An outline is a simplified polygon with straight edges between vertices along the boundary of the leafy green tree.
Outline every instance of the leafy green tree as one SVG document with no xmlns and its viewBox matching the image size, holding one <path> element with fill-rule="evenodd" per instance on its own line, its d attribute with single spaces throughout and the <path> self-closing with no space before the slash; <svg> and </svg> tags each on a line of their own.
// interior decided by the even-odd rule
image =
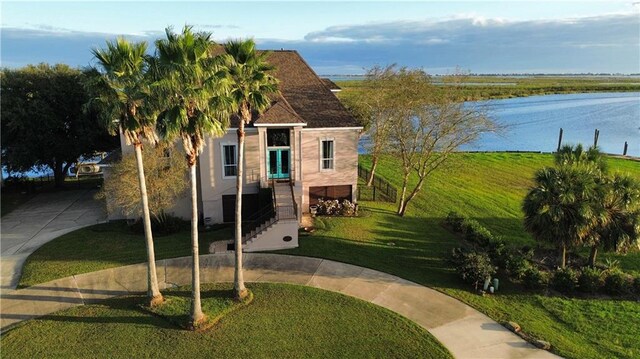
<svg viewBox="0 0 640 359">
<path fill-rule="evenodd" d="M 268 73 L 273 69 L 266 61 L 267 52 L 258 53 L 255 48 L 254 40 L 249 39 L 242 41 L 231 41 L 224 45 L 225 53 L 223 57 L 226 70 L 226 78 L 230 86 L 231 109 L 239 116 L 239 127 L 237 132 L 238 142 L 238 166 L 236 186 L 235 228 L 235 250 L 236 258 L 235 265 L 234 290 L 238 299 L 244 298 L 248 293 L 244 284 L 242 269 L 242 193 L 244 165 L 244 159 L 245 125 L 249 124 L 252 118 L 252 113 L 263 113 L 271 104 L 269 96 L 277 92 L 277 80 Z"/>
<path fill-rule="evenodd" d="M 109 135 L 101 128 L 95 125 L 95 114 L 83 112 L 82 106 L 87 100 L 88 96 L 83 86 L 84 77 L 81 71 L 59 64 L 52 66 L 44 63 L 36 66 L 30 65 L 20 69 L 5 69 L 0 72 L 1 95 L 0 100 L 2 110 L 1 121 L 1 142 L 2 164 L 7 166 L 8 172 L 20 172 L 27 171 L 34 167 L 41 169 L 49 168 L 53 172 L 56 186 L 61 186 L 70 166 L 82 156 L 89 156 L 95 152 L 110 151 L 118 146 L 117 138 Z"/>
<path fill-rule="evenodd" d="M 159 289 L 155 261 L 155 256 L 142 153 L 143 140 L 155 145 L 157 139 L 155 128 L 155 115 L 154 108 L 149 97 L 149 82 L 147 76 L 148 65 L 146 52 L 147 46 L 146 42 L 132 43 L 123 38 L 119 38 L 114 42 L 107 42 L 105 49 L 94 49 L 93 54 L 98 63 L 98 67 L 88 71 L 89 79 L 87 85 L 94 97 L 88 102 L 86 108 L 97 112 L 102 122 L 112 134 L 120 132 L 124 137 L 127 144 L 133 145 L 135 153 L 137 168 L 139 193 L 142 208 L 148 260 L 148 294 L 151 307 L 160 304 L 164 301 Z"/>
<path fill-rule="evenodd" d="M 523 201 L 524 221 L 524 226 L 537 240 L 554 244 L 559 248 L 560 268 L 566 268 L 566 254 L 567 248 L 571 248 L 585 243 L 598 223 L 598 219 L 592 204 L 597 195 L 598 187 L 596 175 L 592 169 L 584 168 L 561 167 L 557 168 L 552 167 L 539 170 L 534 176 L 535 185 L 530 190 Z"/>
<path fill-rule="evenodd" d="M 172 207 L 177 199 L 184 194 L 187 187 L 186 174 L 183 156 L 176 151 L 168 148 L 164 145 L 159 145 L 154 148 L 145 149 L 142 154 L 150 216 L 158 223 L 162 221 L 165 211 Z M 125 154 L 120 161 L 112 165 L 109 169 L 109 176 L 105 177 L 104 183 L 98 194 L 100 198 L 106 199 L 107 206 L 110 212 L 121 212 L 125 215 L 142 219 L 143 213 L 142 204 L 139 197 L 138 169 L 137 160 L 135 154 Z"/>
<path fill-rule="evenodd" d="M 192 251 L 192 291 L 191 324 L 194 329 L 206 318 L 201 308 L 198 236 L 198 211 L 196 165 L 205 145 L 206 135 L 223 136 L 228 126 L 229 118 L 228 106 L 224 105 L 224 82 L 219 80 L 216 72 L 221 68 L 216 63 L 216 59 L 214 55 L 215 45 L 209 33 L 194 33 L 191 27 L 185 26 L 180 34 L 173 32 L 169 27 L 166 31 L 166 39 L 157 40 L 157 73 L 158 79 L 154 84 L 155 95 L 160 101 L 161 111 L 158 118 L 158 129 L 163 138 L 171 143 L 181 138 L 186 157 L 190 177 L 192 210 L 191 225 Z"/>
<path fill-rule="evenodd" d="M 430 76 L 420 69 L 401 68 L 392 75 L 394 83 L 391 99 L 394 111 L 386 121 L 390 121 L 390 153 L 397 157 L 402 175 L 402 184 L 397 212 L 399 216 L 404 216 L 409 204 L 419 193 L 430 175 L 444 166 L 460 146 L 473 142 L 483 133 L 497 131 L 499 126 L 487 115 L 482 107 L 469 105 L 459 101 L 456 83 L 461 80 L 460 75 L 445 80 L 451 83 L 439 90 L 432 83 Z M 418 178 L 412 188 L 409 187 L 409 179 L 412 174 Z"/>
</svg>

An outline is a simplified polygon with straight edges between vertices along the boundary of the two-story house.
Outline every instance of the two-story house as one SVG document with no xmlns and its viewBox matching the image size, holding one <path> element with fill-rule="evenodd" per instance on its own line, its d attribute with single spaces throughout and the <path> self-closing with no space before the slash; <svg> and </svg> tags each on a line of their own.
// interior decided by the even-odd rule
<svg viewBox="0 0 640 359">
<path fill-rule="evenodd" d="M 280 94 L 272 96 L 272 106 L 261 115 L 256 115 L 246 129 L 243 210 L 243 220 L 257 220 L 255 228 L 247 230 L 245 237 L 245 250 L 250 251 L 297 247 L 299 223 L 304 213 L 321 198 L 355 200 L 357 183 L 358 143 L 363 127 L 347 111 L 324 81 L 319 77 L 296 51 L 281 50 L 269 52 L 267 61 L 275 67 L 274 75 L 279 81 Z M 199 210 L 206 224 L 234 221 L 237 162 L 237 118 L 233 118 L 225 136 L 217 138 L 209 137 L 198 164 L 200 197 Z M 274 192 L 275 209 L 260 209 L 259 190 L 270 186 Z M 175 205 L 172 211 L 175 215 L 189 218 L 189 199 L 185 198 Z M 123 144 L 123 152 L 133 151 L 127 146 Z"/>
</svg>

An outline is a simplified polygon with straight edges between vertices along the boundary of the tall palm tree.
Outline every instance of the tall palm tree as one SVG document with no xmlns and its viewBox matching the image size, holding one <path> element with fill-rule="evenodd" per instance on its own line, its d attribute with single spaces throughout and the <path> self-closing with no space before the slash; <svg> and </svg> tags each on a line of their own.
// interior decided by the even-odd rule
<svg viewBox="0 0 640 359">
<path fill-rule="evenodd" d="M 229 41 L 225 46 L 224 63 L 227 70 L 227 79 L 230 85 L 230 97 L 233 111 L 239 116 L 239 126 L 237 131 L 238 143 L 238 166 L 236 186 L 235 231 L 235 253 L 236 257 L 235 264 L 234 287 L 237 300 L 244 298 L 248 293 L 244 284 L 242 268 L 242 204 L 244 157 L 245 125 L 249 124 L 252 118 L 252 113 L 263 113 L 271 104 L 269 96 L 277 92 L 277 80 L 267 72 L 274 68 L 266 62 L 267 52 L 257 53 L 254 42 L 251 38 L 243 41 Z"/>
<path fill-rule="evenodd" d="M 222 94 L 224 90 L 224 81 L 218 81 L 216 60 L 213 54 L 215 45 L 209 33 L 194 33 L 190 26 L 185 26 L 180 34 L 174 33 L 170 27 L 166 29 L 166 39 L 157 40 L 157 65 L 156 70 L 158 79 L 153 86 L 156 95 L 160 100 L 161 111 L 158 117 L 158 129 L 163 138 L 171 142 L 180 138 L 185 152 L 190 175 L 192 212 L 191 223 L 192 255 L 192 290 L 191 323 L 194 329 L 206 318 L 201 308 L 198 235 L 198 209 L 196 167 L 199 155 L 203 152 L 206 135 L 223 136 L 228 126 L 229 113 L 225 111 L 221 101 L 225 98 Z"/>
<path fill-rule="evenodd" d="M 537 172 L 535 176 L 535 185 L 527 194 L 523 203 L 524 219 L 524 226 L 527 231 L 531 232 L 536 240 L 555 244 L 559 248 L 560 265 L 563 269 L 566 265 L 566 249 L 585 242 L 598 222 L 598 218 L 594 212 L 592 203 L 597 191 L 596 177 L 592 170 L 566 167 L 558 168 L 545 168 Z"/>
<path fill-rule="evenodd" d="M 154 246 L 150 220 L 150 216 L 142 156 L 143 140 L 155 145 L 157 140 L 155 129 L 155 114 L 149 100 L 149 88 L 146 76 L 147 68 L 146 42 L 132 43 L 123 38 L 119 38 L 114 42 L 107 41 L 106 49 L 96 49 L 92 50 L 99 67 L 91 69 L 88 74 L 89 79 L 88 84 L 89 90 L 95 95 L 86 106 L 96 112 L 106 125 L 110 133 L 114 134 L 121 132 L 128 144 L 134 147 L 138 173 L 138 177 L 142 206 L 144 230 L 146 240 L 148 264 L 148 289 L 149 305 L 154 306 L 163 302 L 163 298 L 159 290 L 155 261 Z"/>
</svg>

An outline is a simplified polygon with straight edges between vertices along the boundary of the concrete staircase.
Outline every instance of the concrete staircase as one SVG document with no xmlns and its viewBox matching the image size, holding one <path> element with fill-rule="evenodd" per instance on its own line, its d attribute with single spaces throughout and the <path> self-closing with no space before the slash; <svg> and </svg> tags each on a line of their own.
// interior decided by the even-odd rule
<svg viewBox="0 0 640 359">
<path fill-rule="evenodd" d="M 294 248 L 298 246 L 298 232 L 299 224 L 297 216 L 297 205 L 294 199 L 292 188 L 289 182 L 272 182 L 272 187 L 274 195 L 275 207 L 275 214 L 269 218 L 265 218 L 262 223 L 245 235 L 243 241 L 243 251 L 248 252 L 274 250 L 290 248 Z M 209 253 L 223 253 L 232 250 L 234 240 L 214 242 L 210 244 Z"/>
<path fill-rule="evenodd" d="M 265 221 L 252 231 L 245 237 L 243 250 L 247 252 L 266 250 L 272 250 L 297 247 L 298 243 L 297 232 L 298 228 L 297 209 L 290 183 L 288 182 L 275 182 L 273 186 L 275 205 L 275 216 Z"/>
</svg>

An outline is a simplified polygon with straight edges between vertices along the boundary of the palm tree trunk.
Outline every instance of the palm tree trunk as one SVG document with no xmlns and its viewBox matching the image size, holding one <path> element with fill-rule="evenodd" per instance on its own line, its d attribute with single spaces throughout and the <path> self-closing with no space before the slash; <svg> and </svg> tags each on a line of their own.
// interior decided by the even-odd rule
<svg viewBox="0 0 640 359">
<path fill-rule="evenodd" d="M 596 258 L 598 249 L 597 245 L 595 245 L 591 247 L 591 250 L 589 258 L 589 265 L 593 268 L 595 268 L 596 264 Z"/>
<path fill-rule="evenodd" d="M 244 283 L 242 264 L 242 208 L 243 176 L 244 164 L 243 160 L 244 154 L 244 142 L 245 138 L 244 125 L 244 111 L 242 111 L 243 118 L 240 119 L 239 128 L 237 132 L 238 140 L 238 155 L 237 170 L 236 193 L 235 220 L 235 261 L 234 284 L 234 288 L 236 299 L 240 300 L 246 297 L 248 293 Z"/>
<path fill-rule="evenodd" d="M 191 188 L 191 200 L 192 210 L 191 227 L 192 249 L 192 295 L 191 318 L 191 326 L 195 329 L 200 322 L 205 318 L 201 308 L 200 287 L 199 255 L 198 234 L 198 219 L 197 196 L 196 160 L 194 155 L 191 155 L 189 159 L 189 165 Z"/>
<path fill-rule="evenodd" d="M 148 262 L 148 293 L 149 305 L 154 306 L 163 303 L 163 297 L 159 289 L 155 260 L 154 245 L 151 225 L 145 176 L 144 172 L 141 143 L 134 144 L 140 192 L 142 202 L 144 231 L 146 242 Z"/>
<path fill-rule="evenodd" d="M 561 245 L 561 249 L 560 258 L 561 267 L 563 270 L 566 266 L 566 246 L 564 243 Z"/>
<path fill-rule="evenodd" d="M 370 172 L 369 177 L 367 181 L 367 186 L 369 187 L 373 185 L 374 177 L 378 162 L 378 156 L 376 155 L 374 155 L 372 159 L 372 167 Z"/>
</svg>

